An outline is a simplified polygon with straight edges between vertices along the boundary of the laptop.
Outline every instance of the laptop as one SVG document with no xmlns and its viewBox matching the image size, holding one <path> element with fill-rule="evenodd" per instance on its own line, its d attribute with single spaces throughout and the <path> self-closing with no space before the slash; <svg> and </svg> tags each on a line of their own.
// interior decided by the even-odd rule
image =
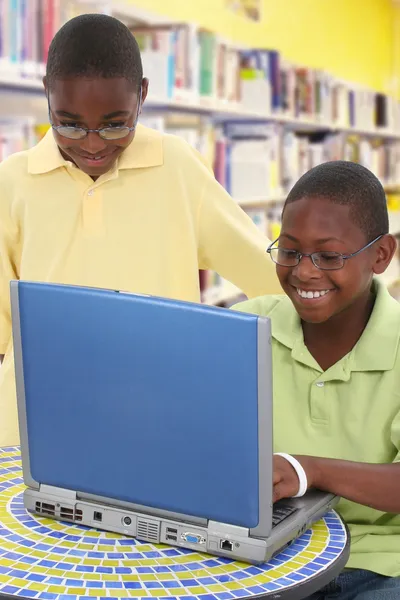
<svg viewBox="0 0 400 600">
<path fill-rule="evenodd" d="M 337 497 L 314 490 L 302 498 L 272 503 L 272 369 L 270 321 L 266 318 L 198 304 L 94 288 L 16 281 L 11 283 L 11 293 L 16 379 L 26 509 L 38 515 L 130 536 L 149 543 L 170 545 L 255 564 L 265 562 L 288 545 L 337 503 Z"/>
</svg>

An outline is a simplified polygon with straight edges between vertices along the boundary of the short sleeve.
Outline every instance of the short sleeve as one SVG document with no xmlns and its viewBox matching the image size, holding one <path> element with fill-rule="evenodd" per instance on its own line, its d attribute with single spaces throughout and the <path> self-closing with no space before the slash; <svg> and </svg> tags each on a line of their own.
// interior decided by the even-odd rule
<svg viewBox="0 0 400 600">
<path fill-rule="evenodd" d="M 256 226 L 250 218 L 230 196 L 210 173 L 204 191 L 199 213 L 199 256 L 200 268 L 212 270 L 235 285 L 246 294 L 249 298 L 266 294 L 277 294 L 282 293 L 276 273 L 275 267 L 266 251 L 270 241 Z"/>
<path fill-rule="evenodd" d="M 10 281 L 19 278 L 20 237 L 19 228 L 14 221 L 12 217 L 12 207 L 6 190 L 1 191 L 1 184 L 0 187 L 0 291 L 0 354 L 5 354 L 11 338 L 11 318 L 10 295 Z"/>
</svg>

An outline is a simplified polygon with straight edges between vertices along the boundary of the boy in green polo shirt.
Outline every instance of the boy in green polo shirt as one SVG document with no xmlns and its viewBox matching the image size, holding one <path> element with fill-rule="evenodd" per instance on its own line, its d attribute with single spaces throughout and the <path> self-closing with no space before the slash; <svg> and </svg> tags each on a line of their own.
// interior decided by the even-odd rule
<svg viewBox="0 0 400 600">
<path fill-rule="evenodd" d="M 290 454 L 295 458 L 294 467 L 283 456 L 274 456 L 274 500 L 295 495 L 299 489 L 298 463 L 303 469 L 308 485 L 340 496 L 339 512 L 350 528 L 352 541 L 350 558 L 345 572 L 315 596 L 321 598 L 333 597 L 347 600 L 400 599 L 400 307 L 377 277 L 386 270 L 395 252 L 396 240 L 390 235 L 385 193 L 377 178 L 362 166 L 350 162 L 338 161 L 323 164 L 306 173 L 292 189 L 284 206 L 281 236 L 268 249 L 286 296 L 262 297 L 239 304 L 236 310 L 268 316 L 272 324 L 274 372 L 274 443 L 276 452 Z"/>
</svg>

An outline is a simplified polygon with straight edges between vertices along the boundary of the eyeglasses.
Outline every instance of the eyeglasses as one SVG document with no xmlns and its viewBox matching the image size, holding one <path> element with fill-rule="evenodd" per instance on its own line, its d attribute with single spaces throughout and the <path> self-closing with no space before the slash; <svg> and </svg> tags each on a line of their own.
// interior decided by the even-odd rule
<svg viewBox="0 0 400 600">
<path fill-rule="evenodd" d="M 82 140 L 90 133 L 97 133 L 103 140 L 117 140 L 122 139 L 129 135 L 129 133 L 136 130 L 141 106 L 142 94 L 142 89 L 140 88 L 138 100 L 138 106 L 135 121 L 132 127 L 124 126 L 110 126 L 98 129 L 87 129 L 82 127 L 62 125 L 57 126 L 52 122 L 51 115 L 51 110 L 49 101 L 48 99 L 49 121 L 52 128 L 54 130 L 63 137 L 73 140 Z"/>
<path fill-rule="evenodd" d="M 345 255 L 336 252 L 326 251 L 316 252 L 308 254 L 297 251 L 274 246 L 279 240 L 279 238 L 270 245 L 267 250 L 273 262 L 281 266 L 293 268 L 297 266 L 303 257 L 307 257 L 311 258 L 313 265 L 320 270 L 338 270 L 344 267 L 345 261 L 356 256 L 371 246 L 384 236 L 381 234 L 369 243 L 359 250 L 351 254 Z"/>
</svg>

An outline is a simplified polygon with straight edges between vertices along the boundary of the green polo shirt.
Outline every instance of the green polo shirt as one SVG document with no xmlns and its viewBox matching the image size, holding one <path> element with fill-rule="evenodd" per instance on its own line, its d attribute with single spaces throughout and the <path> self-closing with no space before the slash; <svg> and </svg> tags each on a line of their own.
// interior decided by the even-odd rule
<svg viewBox="0 0 400 600">
<path fill-rule="evenodd" d="M 393 299 L 381 283 L 375 282 L 376 300 L 371 317 L 360 339 L 351 352 L 324 373 L 305 346 L 300 319 L 291 302 L 286 296 L 271 296 L 261 297 L 235 305 L 234 310 L 267 316 L 271 319 L 272 329 L 274 405 L 274 451 L 373 463 L 389 463 L 400 460 L 400 304 Z M 341 499 L 338 510 L 349 526 L 352 539 L 349 568 L 367 569 L 387 576 L 400 576 L 400 515 L 391 515 Z"/>
</svg>

